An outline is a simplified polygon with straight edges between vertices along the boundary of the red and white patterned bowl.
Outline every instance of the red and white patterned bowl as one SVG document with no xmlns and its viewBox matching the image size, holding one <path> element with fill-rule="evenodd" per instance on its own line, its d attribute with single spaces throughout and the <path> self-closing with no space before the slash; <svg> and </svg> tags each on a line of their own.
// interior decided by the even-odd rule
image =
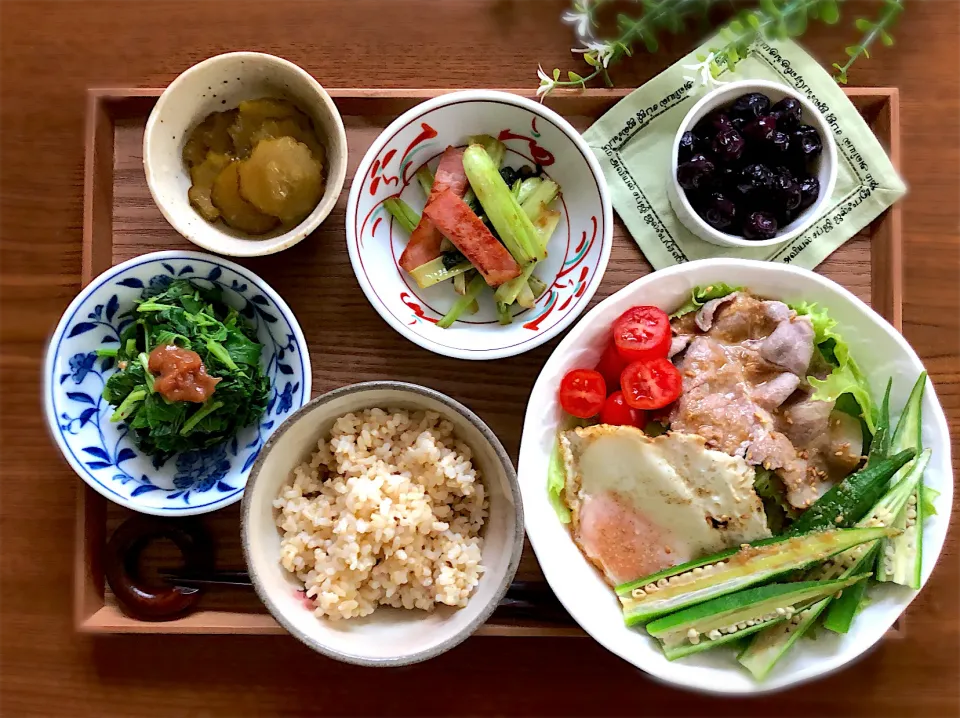
<svg viewBox="0 0 960 718">
<path fill-rule="evenodd" d="M 577 131 L 557 113 L 532 100 L 504 92 L 475 90 L 450 93 L 422 103 L 396 119 L 373 144 L 360 164 L 349 195 L 346 219 L 348 250 L 358 280 L 369 301 L 392 327 L 416 344 L 439 354 L 466 359 L 492 359 L 516 355 L 537 347 L 567 328 L 589 303 L 605 271 L 612 243 L 612 208 L 604 177 L 594 156 Z M 547 174 L 560 185 L 562 194 L 555 206 L 563 216 L 548 246 L 548 255 L 535 274 L 549 286 L 531 310 L 514 306 L 514 322 L 508 326 L 498 324 L 491 290 L 485 287 L 478 314 L 466 315 L 447 330 L 435 325 L 457 298 L 450 281 L 423 290 L 396 264 L 409 236 L 382 207 L 385 199 L 398 196 L 419 212 L 426 199 L 413 175 L 425 162 L 435 169 L 440 154 L 448 145 L 463 146 L 470 135 L 487 134 L 499 137 L 509 148 L 504 164 L 514 167 L 539 163 Z"/>
</svg>

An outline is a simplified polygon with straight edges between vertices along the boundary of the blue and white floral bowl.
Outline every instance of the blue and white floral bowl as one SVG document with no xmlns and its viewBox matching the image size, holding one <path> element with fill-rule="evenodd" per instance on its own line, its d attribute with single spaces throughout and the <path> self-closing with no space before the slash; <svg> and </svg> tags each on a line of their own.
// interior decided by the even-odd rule
<svg viewBox="0 0 960 718">
<path fill-rule="evenodd" d="M 65 311 L 48 347 L 44 372 L 44 403 L 49 426 L 62 453 L 79 476 L 104 497 L 138 512 L 163 516 L 182 516 L 211 512 L 240 500 L 249 472 L 265 440 L 291 411 L 301 408 L 310 398 L 312 373 L 306 342 L 292 311 L 273 289 L 251 271 L 218 257 L 190 251 L 167 251 L 144 255 L 109 269 L 85 287 Z M 268 406 L 260 424 L 244 428 L 230 441 L 202 451 L 190 451 L 172 457 L 160 466 L 136 448 L 125 424 L 109 421 L 113 410 L 100 396 L 106 379 L 114 370 L 113 358 L 97 358 L 97 348 L 114 346 L 129 319 L 125 315 L 144 288 L 168 283 L 175 278 L 188 278 L 202 285 L 218 284 L 224 291 L 224 299 L 253 325 L 264 348 L 260 359 L 272 386 Z"/>
</svg>

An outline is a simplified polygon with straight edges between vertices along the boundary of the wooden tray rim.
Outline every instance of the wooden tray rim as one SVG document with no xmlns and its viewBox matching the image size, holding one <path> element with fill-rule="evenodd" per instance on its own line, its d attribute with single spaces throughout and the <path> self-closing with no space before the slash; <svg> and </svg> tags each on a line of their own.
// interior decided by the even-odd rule
<svg viewBox="0 0 960 718">
<path fill-rule="evenodd" d="M 132 619 L 104 601 L 103 580 L 98 557 L 90 544 L 102 544 L 105 533 L 106 499 L 80 481 L 75 533 L 74 622 L 77 631 L 85 633 L 249 634 L 253 635 L 284 634 L 284 630 L 269 614 L 214 610 L 200 610 L 171 622 L 145 622 Z M 97 207 L 106 200 L 98 195 L 105 187 L 97 182 L 96 172 L 107 164 L 104 160 L 109 157 L 109 203 L 112 223 L 113 119 L 108 113 L 106 105 L 136 98 L 150 99 L 160 97 L 163 87 L 88 87 L 86 101 L 83 226 L 81 286 L 88 284 L 95 275 Z M 881 258 L 880 264 L 887 269 L 890 304 L 882 313 L 899 332 L 902 326 L 902 208 L 898 202 L 886 211 L 884 223 L 890 236 L 887 256 Z M 887 104 L 890 131 L 888 152 L 895 169 L 900 167 L 899 89 L 895 87 L 846 87 L 842 89 L 849 98 L 874 98 Z M 469 88 L 327 88 L 331 98 L 402 100 L 424 100 Z M 557 626 L 486 623 L 475 635 L 506 636 L 588 636 L 579 626 Z M 569 102 L 573 100 L 614 101 L 630 95 L 636 88 L 592 88 L 584 90 L 562 90 L 554 92 L 547 100 L 548 104 Z M 486 88 L 536 99 L 536 91 L 524 88 Z M 887 637 L 902 638 L 902 629 L 894 625 Z M 878 275 L 875 266 L 871 278 L 871 290 Z"/>
</svg>

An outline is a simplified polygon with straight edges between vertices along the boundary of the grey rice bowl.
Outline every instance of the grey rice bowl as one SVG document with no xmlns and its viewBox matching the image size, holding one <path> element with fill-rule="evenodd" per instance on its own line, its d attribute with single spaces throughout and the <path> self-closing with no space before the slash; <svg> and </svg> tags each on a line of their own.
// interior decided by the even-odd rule
<svg viewBox="0 0 960 718">
<path fill-rule="evenodd" d="M 523 544 L 523 517 L 516 472 L 502 445 L 487 425 L 463 405 L 431 389 L 398 382 L 370 382 L 345 387 L 316 398 L 289 417 L 264 446 L 248 480 L 242 507 L 242 542 L 250 576 L 263 603 L 285 629 L 314 650 L 338 660 L 368 666 L 401 666 L 429 659 L 459 644 L 486 621 L 506 592 L 516 572 Z"/>
</svg>

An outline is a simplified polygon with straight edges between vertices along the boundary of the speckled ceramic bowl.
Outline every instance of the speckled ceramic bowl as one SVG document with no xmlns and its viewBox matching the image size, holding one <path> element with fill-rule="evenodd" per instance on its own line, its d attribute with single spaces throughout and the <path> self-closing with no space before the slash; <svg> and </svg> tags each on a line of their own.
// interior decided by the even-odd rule
<svg viewBox="0 0 960 718">
<path fill-rule="evenodd" d="M 144 132 L 143 161 L 147 182 L 154 200 L 169 223 L 186 238 L 204 249 L 225 255 L 243 257 L 268 255 L 295 245 L 316 229 L 332 210 L 342 190 L 347 164 L 347 143 L 341 116 L 329 95 L 309 73 L 289 61 L 267 54 L 251 52 L 235 52 L 212 57 L 195 65 L 176 78 L 164 91 L 150 115 Z M 310 116 L 327 153 L 324 161 L 325 191 L 318 205 L 301 223 L 292 229 L 253 236 L 231 229 L 221 222 L 209 223 L 189 203 L 187 192 L 191 184 L 189 173 L 182 159 L 183 148 L 191 130 L 212 112 L 235 108 L 242 100 L 272 97 L 289 99 Z"/>
<path fill-rule="evenodd" d="M 498 439 L 486 424 L 465 406 L 442 394 L 420 386 L 397 382 L 372 382 L 343 387 L 316 398 L 291 415 L 266 444 L 252 470 L 242 506 L 242 541 L 249 574 L 262 601 L 277 621 L 295 637 L 318 652 L 342 661 L 369 666 L 402 666 L 435 657 L 462 642 L 488 619 L 506 592 L 516 572 L 523 546 L 523 514 L 517 477 L 512 462 Z M 480 470 L 489 500 L 489 515 L 483 528 L 482 563 L 486 569 L 465 608 L 440 607 L 433 612 L 379 607 L 371 616 L 335 622 L 316 617 L 304 601 L 303 584 L 280 565 L 280 534 L 276 526 L 273 502 L 295 466 L 311 455 L 321 437 L 327 437 L 335 420 L 348 412 L 378 407 L 436 411 L 453 423 L 457 437 L 472 449 L 474 466 Z"/>
</svg>

